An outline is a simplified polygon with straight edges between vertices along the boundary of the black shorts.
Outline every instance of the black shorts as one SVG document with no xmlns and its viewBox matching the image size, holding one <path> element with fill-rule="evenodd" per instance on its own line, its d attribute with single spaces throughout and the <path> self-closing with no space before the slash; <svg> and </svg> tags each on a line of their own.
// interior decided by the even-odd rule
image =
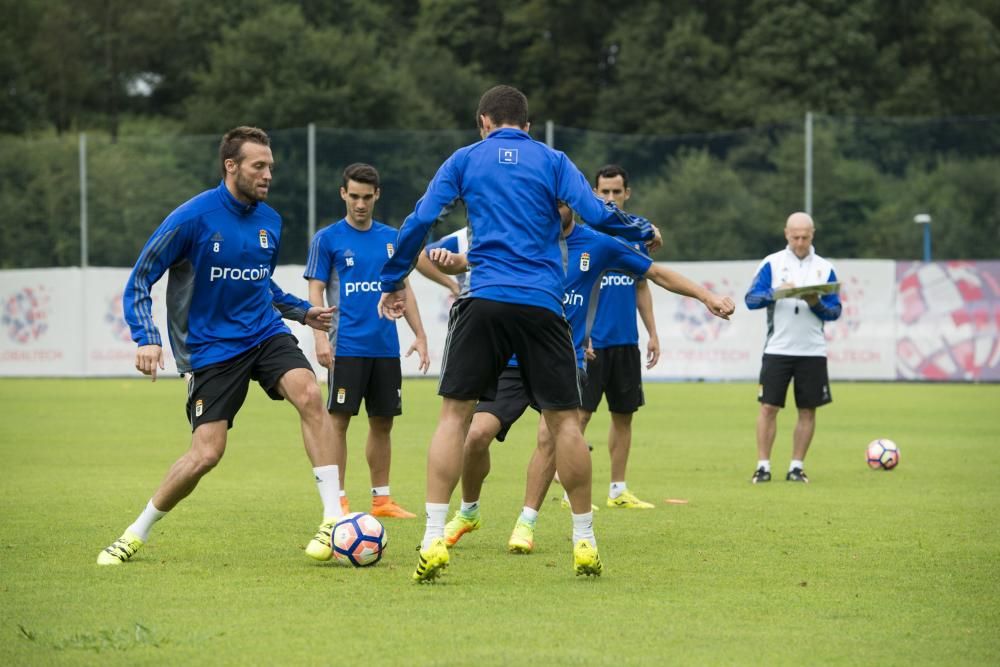
<svg viewBox="0 0 1000 667">
<path fill-rule="evenodd" d="M 826 357 L 781 355 L 764 354 L 760 374 L 758 396 L 759 402 L 784 408 L 789 383 L 793 378 L 795 400 L 797 408 L 815 408 L 831 402 L 832 397 L 830 392 Z"/>
<path fill-rule="evenodd" d="M 504 441 L 508 432 L 513 425 L 523 414 L 527 407 L 533 403 L 522 380 L 519 367 L 508 366 L 502 372 L 497 382 L 496 392 L 491 398 L 479 400 L 474 412 L 493 414 L 499 421 L 502 427 L 495 439 L 500 442 Z"/>
<path fill-rule="evenodd" d="M 594 350 L 596 358 L 587 364 L 588 381 L 583 390 L 582 408 L 588 412 L 595 412 L 600 403 L 602 394 L 606 397 L 609 411 L 614 413 L 627 414 L 636 412 L 644 403 L 644 396 L 642 384 L 640 349 L 634 345 L 623 345 Z"/>
<path fill-rule="evenodd" d="M 516 354 L 526 388 L 542 409 L 562 410 L 577 408 L 580 404 L 580 391 L 577 375 L 576 358 L 569 325 L 564 318 L 545 308 L 500 302 L 478 298 L 467 298 L 458 300 L 450 311 L 448 337 L 446 343 L 439 386 L 439 395 L 460 400 L 477 400 L 495 390 L 498 379 L 511 357 Z"/>
<path fill-rule="evenodd" d="M 496 392 L 489 398 L 484 398 L 479 401 L 475 409 L 475 413 L 488 413 L 496 417 L 501 424 L 501 428 L 495 438 L 498 442 L 504 442 L 510 429 L 523 414 L 526 408 L 530 407 L 536 411 L 541 412 L 538 406 L 531 396 L 522 380 L 519 367 L 509 365 L 502 373 L 498 380 Z M 587 374 L 582 369 L 578 369 L 578 381 L 583 387 L 587 384 Z"/>
<path fill-rule="evenodd" d="M 273 400 L 284 400 L 276 388 L 282 376 L 290 370 L 301 368 L 312 371 L 312 367 L 298 346 L 296 338 L 290 334 L 278 334 L 232 359 L 193 371 L 188 383 L 188 396 L 186 412 L 193 431 L 202 423 L 223 420 L 228 421 L 228 428 L 232 428 L 234 419 L 245 400 L 250 380 L 256 380 Z"/>
<path fill-rule="evenodd" d="M 402 414 L 401 389 L 402 382 L 400 361 L 398 357 L 378 358 L 336 356 L 333 371 L 328 374 L 328 397 L 327 408 L 330 413 L 358 415 L 363 397 L 365 403 L 366 411 L 369 417 L 394 417 Z"/>
</svg>

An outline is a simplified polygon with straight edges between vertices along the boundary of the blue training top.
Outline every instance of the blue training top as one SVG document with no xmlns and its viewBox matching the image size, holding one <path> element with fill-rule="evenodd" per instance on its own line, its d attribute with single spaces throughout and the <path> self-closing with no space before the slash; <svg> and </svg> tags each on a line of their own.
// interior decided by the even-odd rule
<svg viewBox="0 0 1000 667">
<path fill-rule="evenodd" d="M 381 295 L 379 279 L 383 264 L 393 255 L 397 230 L 375 220 L 368 230 L 361 231 L 349 224 L 345 218 L 317 232 L 311 244 L 304 277 L 325 282 L 327 304 L 337 306 L 329 337 L 336 356 L 363 357 L 399 357 L 400 352 L 396 321 L 378 317 L 377 305 Z"/>
<path fill-rule="evenodd" d="M 608 296 L 608 290 L 601 288 L 608 275 L 620 276 L 629 275 L 630 279 L 639 278 L 647 272 L 652 264 L 652 260 L 648 255 L 629 244 L 581 225 L 576 225 L 566 239 L 568 255 L 564 304 L 567 319 L 571 326 L 578 363 L 582 368 L 586 340 L 596 314 Z M 634 296 L 631 318 L 635 323 Z"/>
<path fill-rule="evenodd" d="M 636 279 L 629 275 L 616 272 L 612 272 L 601 277 L 600 296 L 591 333 L 592 346 L 596 349 L 604 349 L 615 346 L 638 345 L 638 331 L 636 313 Z M 645 245 L 639 243 L 630 243 L 638 252 L 646 253 Z"/>
<path fill-rule="evenodd" d="M 595 195 L 585 177 L 564 154 L 532 139 L 524 130 L 505 127 L 493 131 L 486 139 L 459 149 L 441 166 L 399 232 L 396 255 L 384 266 L 381 277 L 383 293 L 400 290 L 442 209 L 459 197 L 465 201 L 468 215 L 470 277 L 468 296 L 546 308 L 560 315 L 565 276 L 559 239 L 561 226 L 556 200 L 565 201 L 581 218 L 599 229 L 639 242 L 653 238 L 652 226 L 644 219 L 624 213 Z"/>
<path fill-rule="evenodd" d="M 309 302 L 281 290 L 271 277 L 276 266 L 282 225 L 280 216 L 263 202 L 244 204 L 231 195 L 223 180 L 217 188 L 203 192 L 175 209 L 155 231 L 141 251 L 123 292 L 123 311 L 134 341 L 139 345 L 162 344 L 161 336 L 151 316 L 151 288 L 169 268 L 167 295 L 168 332 L 178 371 L 184 373 L 231 359 L 277 334 L 291 332 L 282 321 L 282 316 L 302 322 L 310 306 Z"/>
</svg>

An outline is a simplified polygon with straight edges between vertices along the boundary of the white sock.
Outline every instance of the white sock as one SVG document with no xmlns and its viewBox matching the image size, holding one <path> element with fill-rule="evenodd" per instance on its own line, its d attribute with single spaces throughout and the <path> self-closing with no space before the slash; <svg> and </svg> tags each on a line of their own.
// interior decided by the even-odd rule
<svg viewBox="0 0 1000 667">
<path fill-rule="evenodd" d="M 572 514 L 573 530 L 573 543 L 575 544 L 581 540 L 588 540 L 592 546 L 596 547 L 596 539 L 593 529 L 593 511 L 582 514 Z"/>
<path fill-rule="evenodd" d="M 609 488 L 609 496 L 612 500 L 618 497 L 627 490 L 627 486 L 625 481 L 621 481 L 617 482 L 611 482 Z"/>
<path fill-rule="evenodd" d="M 569 499 L 568 494 L 564 489 L 563 498 L 563 500 L 567 503 L 569 503 Z"/>
<path fill-rule="evenodd" d="M 151 499 L 145 508 L 133 524 L 129 526 L 127 530 L 140 538 L 144 542 L 148 540 L 149 535 L 154 523 L 161 519 L 167 513 L 157 509 L 153 504 Z"/>
<path fill-rule="evenodd" d="M 327 465 L 313 468 L 315 478 L 323 506 L 323 521 L 340 518 L 342 514 L 340 502 L 341 489 L 339 483 L 339 465 Z"/>
<path fill-rule="evenodd" d="M 757 469 L 763 468 L 766 472 L 770 472 L 771 470 L 769 458 L 764 460 L 758 460 L 757 465 Z"/>
<path fill-rule="evenodd" d="M 436 539 L 444 536 L 444 529 L 449 507 L 448 503 L 425 503 L 426 513 L 426 520 L 425 533 L 421 545 L 421 549 L 427 549 L 431 542 Z"/>
<path fill-rule="evenodd" d="M 385 485 L 387 486 L 373 487 L 371 490 L 372 496 L 390 496 L 390 489 L 389 485 Z"/>
<path fill-rule="evenodd" d="M 791 460 L 789 467 L 789 472 L 796 468 L 803 469 L 804 467 L 804 462 L 801 460 Z"/>
<path fill-rule="evenodd" d="M 537 522 L 538 511 L 525 505 L 522 509 L 519 519 L 533 526 Z"/>
<path fill-rule="evenodd" d="M 466 516 L 473 516 L 479 513 L 479 500 L 468 502 L 462 499 L 460 510 L 461 513 Z"/>
</svg>

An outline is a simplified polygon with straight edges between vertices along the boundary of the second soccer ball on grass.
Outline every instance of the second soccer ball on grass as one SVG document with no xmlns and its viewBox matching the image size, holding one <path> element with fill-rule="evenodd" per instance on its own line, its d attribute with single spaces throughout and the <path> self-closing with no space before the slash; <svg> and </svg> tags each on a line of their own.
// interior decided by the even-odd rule
<svg viewBox="0 0 1000 667">
<path fill-rule="evenodd" d="M 873 469 L 878 470 L 890 470 L 896 467 L 900 460 L 900 454 L 898 446 L 891 440 L 882 438 L 873 441 L 868 445 L 866 453 L 868 466 Z"/>
</svg>

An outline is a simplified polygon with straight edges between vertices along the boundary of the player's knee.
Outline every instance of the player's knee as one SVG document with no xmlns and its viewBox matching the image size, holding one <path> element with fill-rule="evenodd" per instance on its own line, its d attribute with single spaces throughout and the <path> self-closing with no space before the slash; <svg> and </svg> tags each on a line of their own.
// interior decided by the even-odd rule
<svg viewBox="0 0 1000 667">
<path fill-rule="evenodd" d="M 497 434 L 494 430 L 485 428 L 483 426 L 473 423 L 470 427 L 466 441 L 466 447 L 473 451 L 479 452 L 488 448 L 494 438 Z"/>
<path fill-rule="evenodd" d="M 225 450 L 221 448 L 214 448 L 202 447 L 193 450 L 191 456 L 194 469 L 196 474 L 200 476 L 206 474 L 219 464 L 222 459 Z"/>
<path fill-rule="evenodd" d="M 316 383 L 310 382 L 295 385 L 288 393 L 287 398 L 299 411 L 304 416 L 310 416 L 316 418 L 323 417 L 326 411 L 321 389 Z"/>
</svg>

